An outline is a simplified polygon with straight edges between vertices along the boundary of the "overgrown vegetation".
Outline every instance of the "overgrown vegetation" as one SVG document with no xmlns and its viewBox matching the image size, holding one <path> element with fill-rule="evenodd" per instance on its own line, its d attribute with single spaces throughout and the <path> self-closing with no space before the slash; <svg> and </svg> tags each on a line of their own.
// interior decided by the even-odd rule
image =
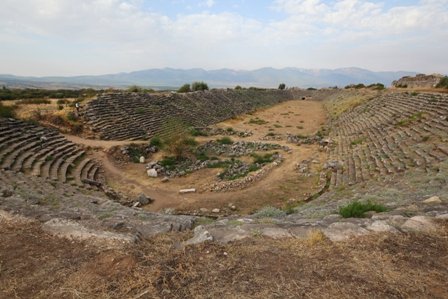
<svg viewBox="0 0 448 299">
<path fill-rule="evenodd" d="M 15 112 L 16 106 L 4 106 L 0 101 L 0 117 L 10 118 L 14 118 L 15 116 Z"/>
<path fill-rule="evenodd" d="M 44 99 L 53 98 L 58 99 L 71 98 L 75 98 L 92 97 L 104 91 L 102 90 L 86 89 L 71 90 L 65 89 L 52 90 L 42 89 L 14 89 L 6 88 L 4 85 L 0 90 L 0 100 L 7 100 L 30 99 Z"/>
<path fill-rule="evenodd" d="M 202 91 L 207 90 L 209 89 L 208 85 L 204 82 L 200 81 L 196 81 L 198 82 L 193 82 L 191 85 L 187 83 L 180 87 L 177 92 L 181 93 L 185 93 L 193 91 Z"/>
<path fill-rule="evenodd" d="M 373 211 L 380 213 L 378 212 L 383 212 L 387 211 L 387 208 L 382 205 L 373 203 L 369 201 L 365 203 L 364 203 L 356 201 L 342 207 L 340 207 L 339 212 L 340 215 L 345 218 L 362 218 L 366 212 Z"/>
<path fill-rule="evenodd" d="M 423 112 L 418 112 L 412 115 L 407 118 L 403 119 L 399 121 L 398 121 L 397 125 L 400 126 L 406 126 L 413 122 L 418 121 L 420 121 L 423 117 Z"/>
<path fill-rule="evenodd" d="M 436 88 L 443 88 L 448 89 L 448 76 L 445 76 L 445 78 L 444 76 L 436 86 Z"/>
</svg>

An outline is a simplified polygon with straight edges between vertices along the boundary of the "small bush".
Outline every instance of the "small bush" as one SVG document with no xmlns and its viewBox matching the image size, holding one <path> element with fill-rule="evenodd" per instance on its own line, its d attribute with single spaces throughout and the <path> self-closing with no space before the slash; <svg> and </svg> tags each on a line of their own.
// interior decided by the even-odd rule
<svg viewBox="0 0 448 299">
<path fill-rule="evenodd" d="M 15 107 L 13 106 L 4 106 L 1 102 L 0 105 L 0 117 L 10 118 L 14 118 L 15 116 Z"/>
<path fill-rule="evenodd" d="M 191 90 L 194 91 L 200 91 L 207 90 L 209 89 L 208 85 L 204 82 L 200 81 L 202 82 L 193 82 L 191 86 Z"/>
<path fill-rule="evenodd" d="M 237 86 L 236 85 L 234 89 L 237 90 L 242 90 L 242 87 L 238 85 Z"/>
<path fill-rule="evenodd" d="M 273 154 L 268 153 L 268 154 L 263 155 L 259 155 L 254 153 L 253 155 L 252 153 L 253 160 L 254 158 L 254 163 L 258 164 L 262 164 L 269 163 L 273 161 Z"/>
<path fill-rule="evenodd" d="M 233 140 L 229 137 L 221 137 L 223 138 L 217 139 L 217 142 L 221 144 L 224 144 L 228 145 L 233 144 Z"/>
<path fill-rule="evenodd" d="M 64 109 L 63 105 L 58 105 L 58 110 L 63 110 Z"/>
<path fill-rule="evenodd" d="M 78 135 L 76 134 L 81 134 L 83 130 L 83 125 L 79 124 L 76 124 L 72 126 L 71 130 L 71 134 Z"/>
<path fill-rule="evenodd" d="M 281 83 L 280 85 L 279 83 L 278 89 L 280 90 L 284 90 L 286 87 L 287 86 L 283 83 Z"/>
<path fill-rule="evenodd" d="M 444 88 L 448 89 L 448 76 L 445 76 L 445 77 L 441 79 L 441 80 L 436 86 L 436 88 Z"/>
<path fill-rule="evenodd" d="M 78 118 L 74 112 L 71 111 L 67 113 L 66 116 L 67 120 L 72 121 L 77 121 Z"/>
<path fill-rule="evenodd" d="M 47 114 L 46 119 L 48 122 L 57 126 L 62 126 L 66 124 L 66 122 L 64 118 L 62 116 L 58 115 L 48 115 Z"/>
<path fill-rule="evenodd" d="M 142 88 L 136 85 L 132 85 L 134 86 L 130 86 L 128 89 L 129 92 L 142 92 L 143 90 Z"/>
<path fill-rule="evenodd" d="M 154 146 L 158 148 L 162 148 L 163 144 L 161 138 L 157 136 L 156 136 L 152 138 L 151 138 L 150 142 L 150 146 Z"/>
<path fill-rule="evenodd" d="M 191 89 L 190 84 L 185 84 L 179 88 L 178 91 L 180 93 L 184 93 L 191 92 Z"/>
<path fill-rule="evenodd" d="M 170 156 L 165 156 L 159 163 L 159 164 L 168 169 L 172 169 L 176 165 L 176 161 L 177 161 L 176 157 Z"/>
<path fill-rule="evenodd" d="M 342 207 L 339 209 L 339 213 L 342 217 L 347 218 L 360 218 L 364 217 L 364 214 L 369 211 L 382 212 L 384 212 L 388 209 L 382 205 L 373 203 L 369 201 L 367 203 L 363 203 L 355 201 L 347 205 Z"/>
<path fill-rule="evenodd" d="M 205 132 L 199 129 L 194 128 L 190 128 L 189 132 L 191 133 L 189 134 L 196 137 L 197 136 L 208 136 Z"/>
</svg>

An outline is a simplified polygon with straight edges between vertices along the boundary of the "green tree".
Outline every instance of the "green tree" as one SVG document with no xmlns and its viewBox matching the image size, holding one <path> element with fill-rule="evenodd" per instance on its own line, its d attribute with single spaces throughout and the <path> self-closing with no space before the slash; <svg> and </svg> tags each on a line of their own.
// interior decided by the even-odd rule
<svg viewBox="0 0 448 299">
<path fill-rule="evenodd" d="M 191 91 L 190 84 L 185 84 L 179 88 L 178 91 L 180 93 L 192 92 Z"/>
<path fill-rule="evenodd" d="M 279 85 L 278 89 L 283 90 L 287 87 L 286 86 L 284 83 L 283 83 L 279 84 Z"/>
<path fill-rule="evenodd" d="M 200 81 L 202 82 L 193 82 L 191 87 L 192 91 L 200 91 L 207 90 L 209 89 L 208 85 L 204 82 Z"/>
</svg>

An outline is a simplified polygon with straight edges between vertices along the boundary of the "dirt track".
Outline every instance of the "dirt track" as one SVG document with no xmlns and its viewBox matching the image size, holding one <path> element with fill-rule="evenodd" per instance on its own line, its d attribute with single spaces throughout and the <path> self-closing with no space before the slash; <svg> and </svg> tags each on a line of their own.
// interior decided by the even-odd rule
<svg viewBox="0 0 448 299">
<path fill-rule="evenodd" d="M 291 199 L 298 201 L 302 200 L 317 189 L 317 177 L 304 178 L 299 176 L 295 168 L 296 164 L 305 159 L 313 159 L 319 162 L 313 167 L 318 168 L 325 159 L 325 154 L 318 152 L 316 145 L 296 146 L 283 141 L 265 141 L 288 146 L 292 149 L 292 154 L 282 153 L 286 160 L 262 180 L 243 190 L 223 193 L 208 192 L 208 191 L 185 195 L 179 195 L 178 190 L 186 188 L 205 189 L 215 178 L 220 169 L 204 169 L 191 174 L 185 177 L 172 179 L 167 183 L 161 183 L 159 179 L 152 179 L 148 178 L 143 164 L 116 165 L 104 151 L 96 151 L 93 156 L 103 163 L 106 174 L 107 181 L 110 186 L 128 194 L 135 195 L 141 192 L 155 199 L 154 203 L 146 208 L 153 211 L 158 211 L 164 208 L 174 208 L 186 212 L 203 208 L 209 209 L 226 207 L 231 203 L 237 206 L 240 213 L 249 213 L 268 205 L 283 206 Z M 235 140 L 256 141 L 270 133 L 283 134 L 308 135 L 315 134 L 325 122 L 325 113 L 321 102 L 296 100 L 287 102 L 230 120 L 224 122 L 217 125 L 218 127 L 229 128 L 242 131 L 249 130 L 254 132 L 253 136 L 246 138 L 231 138 Z M 123 145 L 131 142 L 87 140 L 78 137 L 66 136 L 73 142 L 106 149 L 118 145 Z M 266 124 L 253 124 L 249 121 L 256 118 L 266 121 Z M 217 138 L 196 138 L 200 141 L 204 141 Z"/>
</svg>

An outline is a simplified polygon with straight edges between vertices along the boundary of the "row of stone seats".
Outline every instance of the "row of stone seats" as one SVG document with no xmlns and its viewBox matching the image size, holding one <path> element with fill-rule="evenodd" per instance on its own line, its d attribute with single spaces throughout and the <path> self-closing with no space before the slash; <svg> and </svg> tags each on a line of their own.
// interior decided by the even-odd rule
<svg viewBox="0 0 448 299">
<path fill-rule="evenodd" d="M 146 139 L 175 130 L 176 125 L 202 127 L 217 123 L 235 116 L 252 111 L 263 106 L 270 105 L 300 97 L 300 93 L 310 93 L 307 91 L 246 89 L 248 90 L 219 90 L 205 91 L 182 94 L 175 93 L 171 94 L 117 93 L 101 95 L 86 106 L 84 113 L 85 123 L 90 126 L 93 132 L 97 132 L 101 139 L 111 140 Z"/>
<path fill-rule="evenodd" d="M 332 121 L 332 131 L 331 136 L 336 144 L 331 150 L 330 159 L 342 161 L 342 167 L 334 170 L 331 182 L 332 187 L 362 182 L 373 178 L 386 180 L 388 175 L 397 174 L 413 167 L 420 167 L 428 171 L 437 170 L 437 163 L 446 160 L 448 156 L 447 146 L 448 138 L 448 95 L 435 93 L 412 94 L 406 93 L 386 93 L 367 102 L 345 113 L 338 118 Z"/>
<path fill-rule="evenodd" d="M 87 158 L 84 150 L 73 143 L 65 139 L 63 135 L 59 134 L 56 130 L 40 127 L 34 124 L 12 119 L 0 118 L 0 168 L 6 170 L 11 170 L 15 172 L 20 172 L 30 175 L 56 180 L 63 182 L 72 182 L 83 186 L 83 180 L 101 181 L 104 180 L 102 171 L 98 163 Z"/>
</svg>

